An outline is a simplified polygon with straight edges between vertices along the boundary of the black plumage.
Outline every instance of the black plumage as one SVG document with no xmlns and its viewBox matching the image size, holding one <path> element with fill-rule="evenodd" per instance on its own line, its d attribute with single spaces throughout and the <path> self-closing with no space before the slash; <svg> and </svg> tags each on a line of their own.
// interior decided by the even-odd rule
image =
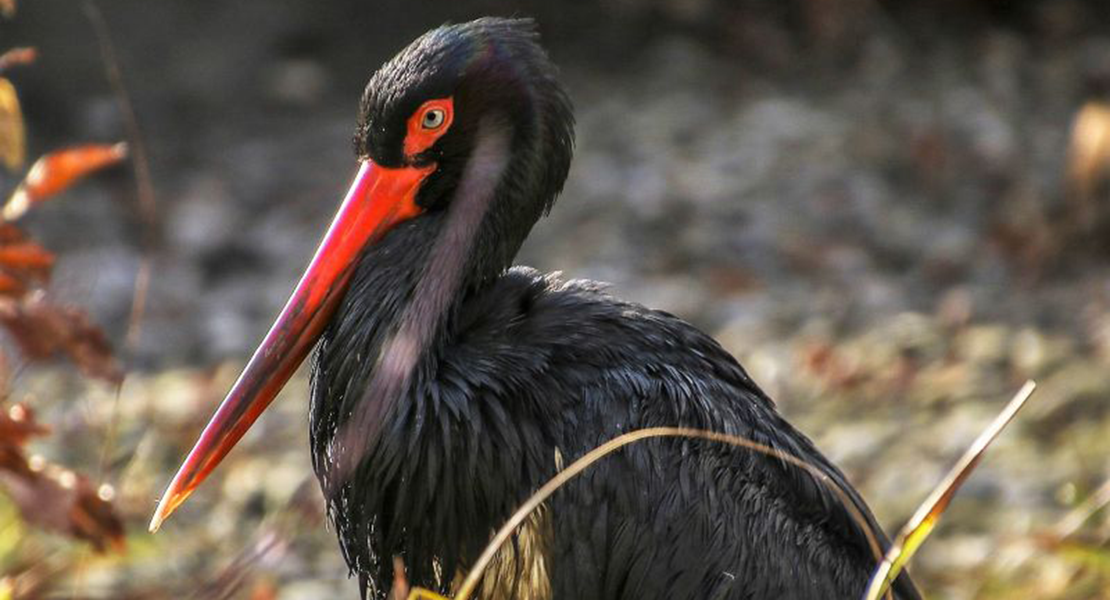
<svg viewBox="0 0 1110 600">
<path fill-rule="evenodd" d="M 619 301 L 590 281 L 567 281 L 510 264 L 520 245 L 561 189 L 569 167 L 573 139 L 570 103 L 528 20 L 483 19 L 426 33 L 374 75 L 363 98 L 355 143 L 358 156 L 388 167 L 435 166 L 416 197 L 423 213 L 400 224 L 361 252 L 345 294 L 312 356 L 311 440 L 313 457 L 345 558 L 367 597 L 384 598 L 392 577 L 392 556 L 402 556 L 411 583 L 447 593 L 512 511 L 562 465 L 620 433 L 651 426 L 685 426 L 740 435 L 797 456 L 823 469 L 845 490 L 885 547 L 886 541 L 864 503 L 842 474 L 784 419 L 739 364 L 713 339 L 670 314 Z M 669 439 L 646 441 L 607 458 L 552 497 L 488 572 L 483 589 L 487 596 L 573 598 L 859 598 L 876 563 L 862 530 L 834 494 L 801 469 L 750 451 L 707 442 Z M 455 123 L 418 157 L 404 155 L 405 121 L 425 100 L 448 96 L 454 99 Z M 919 597 L 906 575 L 895 583 L 896 598 Z"/>
</svg>

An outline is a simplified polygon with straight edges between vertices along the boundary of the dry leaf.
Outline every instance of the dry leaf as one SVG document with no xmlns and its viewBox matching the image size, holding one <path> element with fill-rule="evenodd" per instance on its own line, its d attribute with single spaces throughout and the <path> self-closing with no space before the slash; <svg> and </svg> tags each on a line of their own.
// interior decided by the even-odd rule
<svg viewBox="0 0 1110 600">
<path fill-rule="evenodd" d="M 0 469 L 0 483 L 26 522 L 90 542 L 98 552 L 110 548 L 122 550 L 124 542 L 124 528 L 110 501 L 114 493 L 109 486 L 97 487 L 85 477 L 70 470 L 47 462 L 37 457 L 32 457 L 19 469 Z"/>
<path fill-rule="evenodd" d="M 2 210 L 2 215 L 5 220 L 11 221 L 20 217 L 32 206 L 61 192 L 91 173 L 122 161 L 127 155 L 127 147 L 123 142 L 111 145 L 90 144 L 57 151 L 44 156 L 35 162 L 24 180 L 12 195 Z"/>
<path fill-rule="evenodd" d="M 5 78 L 0 77 L 0 161 L 5 165 L 7 169 L 13 172 L 22 167 L 25 159 L 25 134 L 22 114 L 14 86 Z"/>
<path fill-rule="evenodd" d="M 17 297 L 27 293 L 28 289 L 24 282 L 13 276 L 0 272 L 0 296 L 6 296 Z"/>
<path fill-rule="evenodd" d="M 72 471 L 49 463 L 38 457 L 27 458 L 22 447 L 30 438 L 48 433 L 48 428 L 37 423 L 30 408 L 21 404 L 15 404 L 0 412 L 0 483 L 27 522 L 90 542 L 98 550 L 103 550 L 110 546 L 119 549 L 123 543 L 123 527 L 110 502 L 114 491 L 106 486 L 95 488 L 88 479 Z"/>
<path fill-rule="evenodd" d="M 30 64 L 37 59 L 37 50 L 32 47 L 18 47 L 9 50 L 0 55 L 0 72 L 5 71 L 14 66 Z"/>
<path fill-rule="evenodd" d="M 12 445 L 20 447 L 26 443 L 29 438 L 49 434 L 49 428 L 36 422 L 32 408 L 17 403 L 8 407 L 6 411 L 0 410 L 0 445 Z"/>
<path fill-rule="evenodd" d="M 6 18 L 10 18 L 14 16 L 16 11 L 16 7 L 15 0 L 0 0 L 0 15 Z"/>
<path fill-rule="evenodd" d="M 55 255 L 27 237 L 19 228 L 10 224 L 0 223 L 0 296 L 18 297 L 30 290 L 33 284 L 44 284 L 49 280 L 55 260 Z"/>
<path fill-rule="evenodd" d="M 113 355 L 111 347 L 103 331 L 89 321 L 86 315 L 77 309 L 55 305 L 47 300 L 44 293 L 38 291 L 20 299 L 0 298 L 0 323 L 7 329 L 27 358 L 34 360 L 43 360 L 61 353 L 66 354 L 86 375 L 113 383 L 122 382 L 123 374 Z"/>
</svg>

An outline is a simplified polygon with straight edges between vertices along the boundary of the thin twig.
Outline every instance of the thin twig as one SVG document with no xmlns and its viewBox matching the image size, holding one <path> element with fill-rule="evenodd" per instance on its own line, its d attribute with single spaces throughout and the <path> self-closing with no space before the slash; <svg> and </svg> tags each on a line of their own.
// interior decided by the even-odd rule
<svg viewBox="0 0 1110 600">
<path fill-rule="evenodd" d="M 128 354 L 132 355 L 136 352 L 141 335 L 141 324 L 145 311 L 149 288 L 153 262 L 151 254 L 148 250 L 144 249 L 136 275 L 132 300 L 132 305 L 128 320 L 127 331 L 125 338 L 125 345 L 128 350 Z"/>
<path fill-rule="evenodd" d="M 137 271 L 125 342 L 129 355 L 134 353 L 139 338 L 140 326 L 145 307 L 151 268 L 151 257 L 154 247 L 157 218 L 155 195 L 145 143 L 123 76 L 107 24 L 101 12 L 93 0 L 84 0 L 83 9 L 91 25 L 98 44 L 107 79 L 112 88 L 124 120 L 132 156 L 142 234 L 141 245 L 142 257 Z M 100 461 L 100 470 L 102 479 L 118 429 L 118 407 L 121 389 L 117 387 L 108 429 Z"/>
<path fill-rule="evenodd" d="M 129 143 L 132 149 L 140 220 L 142 228 L 142 258 L 137 271 L 127 332 L 125 339 L 129 353 L 133 353 L 140 337 L 142 319 L 145 309 L 151 270 L 152 255 L 156 247 L 158 219 L 154 188 L 144 138 L 129 94 L 125 85 L 119 61 L 116 55 L 107 24 L 101 12 L 93 0 L 84 0 L 83 8 L 96 36 L 108 79 L 122 113 Z"/>
<path fill-rule="evenodd" d="M 105 19 L 93 0 L 84 0 L 83 9 L 97 40 L 106 75 L 122 114 L 132 156 L 141 228 L 141 261 L 137 271 L 126 337 L 127 355 L 133 354 L 137 344 L 139 327 L 145 307 L 149 276 L 151 257 L 154 247 L 157 216 L 154 190 L 145 143 L 131 100 L 124 83 L 122 72 Z M 99 483 L 103 483 L 107 469 L 108 461 L 118 433 L 119 407 L 122 382 L 117 388 L 99 462 Z M 83 571 L 83 558 L 78 573 L 79 579 Z M 74 595 L 81 589 L 78 585 L 74 587 Z"/>
</svg>

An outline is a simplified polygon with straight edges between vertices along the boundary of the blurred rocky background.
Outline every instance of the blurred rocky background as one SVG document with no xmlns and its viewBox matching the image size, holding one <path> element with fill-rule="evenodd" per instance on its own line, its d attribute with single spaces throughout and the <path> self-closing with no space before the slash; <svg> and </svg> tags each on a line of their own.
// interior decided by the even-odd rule
<svg viewBox="0 0 1110 600">
<path fill-rule="evenodd" d="M 175 597 L 326 598 L 357 593 L 319 516 L 314 487 L 294 493 L 309 471 L 304 378 L 296 379 L 213 479 L 155 538 L 144 532 L 157 495 L 290 291 L 355 169 L 350 142 L 358 97 L 371 72 L 410 40 L 435 25 L 489 14 L 534 16 L 578 108 L 578 147 L 564 195 L 523 248 L 520 263 L 611 283 L 615 294 L 678 314 L 718 337 L 860 488 L 887 529 L 898 528 L 1025 377 L 1037 378 L 1042 389 L 983 461 L 912 568 L 930 598 L 1110 598 L 1110 519 L 1101 510 L 1110 499 L 1110 195 L 1110 4 L 1100 0 L 684 0 L 375 2 L 100 0 L 102 14 L 145 142 L 157 204 L 153 227 L 144 220 L 130 170 L 112 170 L 27 216 L 24 226 L 59 255 L 52 293 L 87 310 L 119 348 L 129 374 L 120 389 L 85 382 L 66 368 L 18 367 L 11 395 L 33 407 L 55 433 L 30 445 L 39 454 L 94 474 L 109 485 L 127 529 L 127 550 L 100 555 L 24 524 L 0 497 L 0 583 L 29 597 Z M 0 21 L 0 47 L 36 46 L 38 61 L 8 74 L 19 92 L 33 156 L 77 140 L 111 142 L 126 138 L 127 126 L 84 0 L 23 0 L 12 19 Z M 141 327 L 126 344 L 136 274 L 145 260 L 152 268 Z M 0 171 L 5 195 L 20 177 Z"/>
</svg>

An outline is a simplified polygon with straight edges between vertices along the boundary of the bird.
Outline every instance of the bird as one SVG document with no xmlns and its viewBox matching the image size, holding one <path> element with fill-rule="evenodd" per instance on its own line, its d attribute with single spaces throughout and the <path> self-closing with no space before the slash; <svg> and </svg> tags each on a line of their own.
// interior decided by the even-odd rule
<svg viewBox="0 0 1110 600">
<path fill-rule="evenodd" d="M 162 495 L 150 527 L 154 532 L 215 468 L 310 355 L 309 434 L 312 462 L 343 557 L 364 598 L 387 598 L 398 556 L 410 584 L 449 596 L 505 519 L 533 492 L 575 459 L 619 434 L 650 427 L 694 428 L 742 437 L 811 464 L 823 477 L 775 457 L 703 439 L 655 439 L 633 444 L 598 462 L 546 500 L 519 528 L 481 578 L 481 598 L 564 599 L 805 599 L 860 598 L 879 560 L 869 537 L 883 550 L 890 544 L 866 504 L 841 471 L 783 417 L 745 369 L 713 338 L 674 315 L 619 299 L 604 285 L 514 265 L 516 254 L 536 222 L 550 211 L 567 178 L 575 143 L 571 99 L 531 19 L 488 17 L 441 26 L 421 35 L 373 74 L 360 100 L 354 142 L 358 171 L 336 215 L 284 308 Z M 892 585 L 894 599 L 921 597 L 905 572 Z"/>
</svg>

